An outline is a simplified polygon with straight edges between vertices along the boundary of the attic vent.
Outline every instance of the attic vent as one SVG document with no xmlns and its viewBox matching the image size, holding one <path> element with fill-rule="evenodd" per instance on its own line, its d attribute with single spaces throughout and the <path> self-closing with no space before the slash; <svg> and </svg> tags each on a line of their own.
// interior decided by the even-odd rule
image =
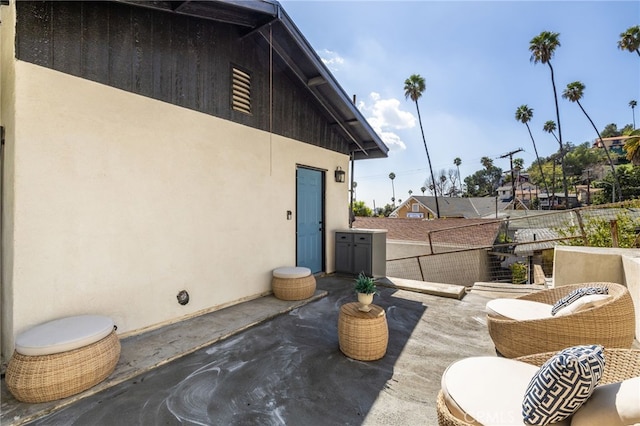
<svg viewBox="0 0 640 426">
<path fill-rule="evenodd" d="M 238 111 L 243 112 L 247 114 L 251 114 L 251 75 L 248 73 L 237 68 L 233 67 L 232 70 L 232 109 Z"/>
</svg>

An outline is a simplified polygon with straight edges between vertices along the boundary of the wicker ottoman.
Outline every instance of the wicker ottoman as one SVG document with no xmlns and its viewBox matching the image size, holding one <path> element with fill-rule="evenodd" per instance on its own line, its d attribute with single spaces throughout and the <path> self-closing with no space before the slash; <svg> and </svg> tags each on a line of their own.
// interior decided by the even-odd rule
<svg viewBox="0 0 640 426">
<path fill-rule="evenodd" d="M 115 332 L 113 322 L 110 318 L 93 315 L 83 315 L 64 318 L 41 324 L 28 330 L 17 337 L 15 351 L 8 364 L 5 377 L 7 388 L 16 399 L 30 403 L 40 403 L 68 397 L 86 390 L 106 379 L 114 370 L 120 355 L 120 342 Z"/>
<path fill-rule="evenodd" d="M 379 359 L 385 356 L 388 343 L 388 329 L 385 312 L 380 306 L 374 304 L 370 305 L 371 309 L 369 312 L 360 311 L 358 301 L 341 305 L 338 322 L 338 333 L 340 350 L 350 358 L 363 361 L 370 361 Z"/>
<path fill-rule="evenodd" d="M 282 300 L 301 300 L 309 298 L 314 294 L 316 287 L 316 281 L 309 268 L 303 267 L 284 267 L 273 270 L 272 289 L 275 297 Z"/>
</svg>

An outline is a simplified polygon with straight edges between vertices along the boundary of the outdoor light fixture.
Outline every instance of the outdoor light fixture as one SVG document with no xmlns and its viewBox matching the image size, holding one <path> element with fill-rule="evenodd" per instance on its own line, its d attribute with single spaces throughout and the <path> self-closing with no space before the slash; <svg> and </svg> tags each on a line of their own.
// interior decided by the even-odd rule
<svg viewBox="0 0 640 426">
<path fill-rule="evenodd" d="M 338 166 L 336 170 L 335 171 L 335 181 L 339 183 L 344 183 L 345 181 L 345 177 L 346 173 Z"/>
</svg>

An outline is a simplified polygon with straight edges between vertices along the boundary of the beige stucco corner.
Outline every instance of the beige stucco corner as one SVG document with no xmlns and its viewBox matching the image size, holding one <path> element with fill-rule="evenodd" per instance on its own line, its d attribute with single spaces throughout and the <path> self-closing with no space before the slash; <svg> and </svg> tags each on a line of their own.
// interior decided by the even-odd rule
<svg viewBox="0 0 640 426">
<path fill-rule="evenodd" d="M 626 248 L 606 248 L 590 247 L 556 246 L 555 251 L 553 281 L 555 286 L 559 286 L 577 283 L 596 282 L 600 281 L 615 282 L 627 286 L 631 295 L 634 304 L 636 320 L 636 339 L 640 341 L 640 249 Z"/>
<path fill-rule="evenodd" d="M 3 212 L 2 352 L 5 359 L 12 353 L 15 336 L 30 326 L 62 316 L 90 313 L 112 316 L 121 335 L 132 334 L 269 293 L 272 269 L 296 263 L 296 166 L 307 166 L 327 171 L 325 186 L 326 272 L 334 272 L 334 230 L 348 227 L 348 185 L 335 183 L 332 175 L 337 166 L 349 171 L 349 156 L 47 69 L 17 60 L 2 78 L 2 120 L 7 129 L 7 155 L 5 161 Z M 191 301 L 184 306 L 177 303 L 177 293 L 187 289 Z M 287 220 L 287 209 L 294 213 L 293 220 Z"/>
<path fill-rule="evenodd" d="M 1 302 L 0 311 L 0 346 L 5 347 L 5 336 L 12 333 L 12 321 L 6 321 L 13 316 L 13 308 L 10 302 L 13 298 L 13 285 L 12 281 L 14 252 L 11 242 L 13 241 L 14 195 L 13 185 L 14 179 L 13 158 L 14 154 L 15 106 L 15 45 L 14 47 L 16 18 L 15 7 L 13 0 L 10 5 L 0 6 L 0 126 L 4 127 L 5 133 L 5 143 L 1 151 L 2 174 L 1 178 L 2 186 L 2 218 L 2 232 L 0 270 L 0 298 Z"/>
</svg>

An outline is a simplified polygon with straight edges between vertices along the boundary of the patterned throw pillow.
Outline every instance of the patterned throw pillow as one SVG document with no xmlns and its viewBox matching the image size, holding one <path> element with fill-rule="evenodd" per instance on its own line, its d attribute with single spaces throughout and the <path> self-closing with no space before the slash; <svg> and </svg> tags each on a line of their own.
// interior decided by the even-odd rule
<svg viewBox="0 0 640 426">
<path fill-rule="evenodd" d="M 552 315 L 556 315 L 559 310 L 569 305 L 580 298 L 587 295 L 592 295 L 596 294 L 607 295 L 608 293 L 608 287 L 584 287 L 573 290 L 571 293 L 560 299 L 552 306 L 551 313 Z"/>
<path fill-rule="evenodd" d="M 599 345 L 587 345 L 568 348 L 555 355 L 545 363 L 531 380 L 526 390 L 522 406 L 523 419 L 525 424 L 534 425 L 543 425 L 564 420 L 580 408 L 589 398 L 602 376 L 605 363 L 603 351 L 603 347 Z"/>
</svg>

